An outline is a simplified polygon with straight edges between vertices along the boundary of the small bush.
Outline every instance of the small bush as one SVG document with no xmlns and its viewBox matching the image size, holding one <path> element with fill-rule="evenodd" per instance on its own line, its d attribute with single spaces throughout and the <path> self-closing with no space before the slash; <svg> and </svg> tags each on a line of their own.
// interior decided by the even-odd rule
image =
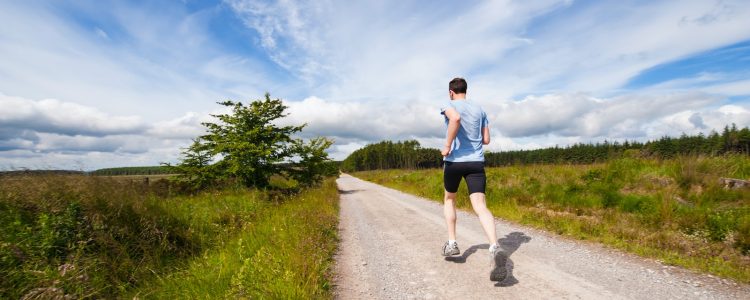
<svg viewBox="0 0 750 300">
<path fill-rule="evenodd" d="M 678 157 L 675 161 L 673 172 L 673 177 L 681 189 L 688 189 L 694 185 L 700 184 L 704 181 L 704 177 L 706 174 L 706 162 L 704 157 L 685 156 L 683 157 Z"/>
<path fill-rule="evenodd" d="M 649 203 L 650 198 L 645 196 L 629 195 L 622 197 L 620 203 L 620 209 L 625 212 L 634 213 L 643 211 L 649 208 Z"/>
<path fill-rule="evenodd" d="M 609 190 L 605 190 L 601 192 L 602 202 L 602 206 L 606 208 L 609 208 L 617 206 L 620 203 L 621 197 L 616 191 Z"/>
<path fill-rule="evenodd" d="M 582 180 L 587 184 L 591 184 L 598 181 L 602 181 L 604 178 L 604 170 L 600 169 L 593 169 L 584 173 L 581 177 Z"/>
<path fill-rule="evenodd" d="M 708 238 L 714 241 L 724 241 L 727 235 L 735 226 L 735 221 L 733 217 L 730 213 L 722 212 L 715 212 L 708 215 L 706 226 L 708 230 Z"/>
<path fill-rule="evenodd" d="M 590 192 L 599 197 L 600 201 L 602 207 L 608 208 L 617 207 L 621 200 L 622 196 L 618 191 L 619 189 L 611 184 L 604 182 L 595 182 L 588 185 L 588 187 Z"/>
</svg>

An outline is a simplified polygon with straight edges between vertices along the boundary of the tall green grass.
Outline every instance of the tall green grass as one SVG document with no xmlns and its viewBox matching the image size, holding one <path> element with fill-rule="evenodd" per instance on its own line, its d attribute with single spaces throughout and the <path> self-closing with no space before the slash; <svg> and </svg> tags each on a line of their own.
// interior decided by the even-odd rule
<svg viewBox="0 0 750 300">
<path fill-rule="evenodd" d="M 195 257 L 176 271 L 155 279 L 145 287 L 135 292 L 134 296 L 141 298 L 168 299 L 243 298 L 306 299 L 331 297 L 330 275 L 332 264 L 332 254 L 336 247 L 337 202 L 338 196 L 334 180 L 327 180 L 321 188 L 307 191 L 291 199 L 278 204 L 265 201 L 253 203 L 260 206 L 231 217 L 215 213 L 216 209 L 209 207 L 194 212 L 191 207 L 185 207 L 184 213 L 180 213 L 181 218 L 218 219 L 238 229 L 238 233 L 216 241 L 220 246 L 208 250 Z M 244 199 L 230 200 L 226 198 L 225 202 L 234 203 L 238 202 L 247 203 Z M 208 226 L 214 226 L 212 222 L 199 222 Z M 201 198 L 192 201 L 205 202 Z"/>
<path fill-rule="evenodd" d="M 16 176 L 0 178 L 0 252 L 0 298 L 19 298 L 24 297 L 51 298 L 69 296 L 76 298 L 112 298 L 133 295 L 143 298 L 167 298 L 182 297 L 199 298 L 302 296 L 329 297 L 329 266 L 335 244 L 337 191 L 331 179 L 321 187 L 290 195 L 281 193 L 242 189 L 226 189 L 200 193 L 194 196 L 162 197 L 163 193 L 138 183 L 101 177 L 46 175 L 42 176 Z M 309 244 L 320 245 L 313 256 L 306 252 Z M 239 274 L 251 274 L 268 278 L 267 282 Z M 256 253 L 271 253 L 262 262 Z M 287 277 L 277 277 L 275 272 L 290 273 Z M 276 278 L 291 279 L 281 283 Z M 257 245 L 262 245 L 266 250 L 260 251 Z"/>
<path fill-rule="evenodd" d="M 676 265 L 704 271 L 750 283 L 750 189 L 727 190 L 720 184 L 719 177 L 750 178 L 750 158 L 745 156 L 705 157 L 688 156 L 669 160 L 619 159 L 602 164 L 584 165 L 546 165 L 516 166 L 487 169 L 488 187 L 488 207 L 498 217 L 580 239 L 592 240 Z M 356 172 L 355 176 L 438 201 L 443 199 L 442 169 L 426 170 L 395 170 Z M 456 205 L 465 208 L 470 207 L 466 190 L 462 183 Z"/>
</svg>

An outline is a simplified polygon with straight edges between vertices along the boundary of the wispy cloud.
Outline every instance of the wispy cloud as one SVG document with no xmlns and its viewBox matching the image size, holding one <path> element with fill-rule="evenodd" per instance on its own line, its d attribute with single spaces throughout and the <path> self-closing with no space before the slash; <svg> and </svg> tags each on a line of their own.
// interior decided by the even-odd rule
<svg viewBox="0 0 750 300">
<path fill-rule="evenodd" d="M 97 35 L 102 38 L 105 39 L 109 39 L 109 36 L 105 31 L 98 27 L 95 27 L 95 30 L 94 30 L 96 34 Z"/>
<path fill-rule="evenodd" d="M 247 26 L 257 31 L 260 36 L 260 43 L 267 51 L 268 56 L 280 66 L 310 82 L 316 77 L 323 75 L 327 68 L 322 61 L 313 58 L 325 56 L 330 47 L 322 39 L 321 25 L 320 21 L 328 17 L 324 13 L 325 6 L 329 6 L 332 4 L 324 1 L 297 2 L 293 1 L 280 1 L 273 3 L 258 1 L 229 0 L 225 1 L 243 20 Z"/>
<path fill-rule="evenodd" d="M 437 3 L 430 5 L 384 1 L 370 4 L 318 2 L 312 7 L 292 1 L 267 2 L 247 0 L 228 1 L 250 27 L 261 34 L 269 55 L 280 53 L 306 63 L 326 67 L 317 69 L 323 94 L 333 99 L 355 99 L 373 97 L 429 100 L 443 96 L 444 82 L 457 74 L 471 78 L 473 94 L 480 99 L 507 99 L 530 93 L 543 93 L 553 91 L 608 93 L 619 89 L 631 78 L 652 67 L 750 38 L 750 7 L 742 2 L 694 2 L 677 5 L 667 1 L 645 2 L 637 5 L 622 3 L 554 1 L 514 2 L 496 1 L 470 5 L 452 5 Z M 280 64 L 291 67 L 292 72 L 310 71 L 282 58 Z"/>
<path fill-rule="evenodd" d="M 0 53 L 4 58 L 0 63 L 0 91 L 8 95 L 18 95 L 34 99 L 53 98 L 96 107 L 106 112 L 117 112 L 138 115 L 150 121 L 183 114 L 186 106 L 193 110 L 208 110 L 213 108 L 215 101 L 258 95 L 277 86 L 264 74 L 262 58 L 250 57 L 240 58 L 217 47 L 208 29 L 212 11 L 189 13 L 175 5 L 163 7 L 158 11 L 114 1 L 111 9 L 80 7 L 51 9 L 46 5 L 16 2 L 2 4 L 0 18 L 14 26 L 0 28 Z M 102 39 L 103 29 L 63 17 L 58 10 L 94 10 L 94 17 L 110 23 L 111 27 L 119 29 L 116 35 L 108 34 L 109 39 Z"/>
</svg>

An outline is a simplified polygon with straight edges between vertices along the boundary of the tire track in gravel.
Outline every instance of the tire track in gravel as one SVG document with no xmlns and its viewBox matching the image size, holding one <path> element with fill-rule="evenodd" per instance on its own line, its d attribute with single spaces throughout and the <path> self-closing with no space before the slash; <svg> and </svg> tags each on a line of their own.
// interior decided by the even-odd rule
<svg viewBox="0 0 750 300">
<path fill-rule="evenodd" d="M 445 225 L 440 204 L 355 178 L 344 173 L 337 181 L 340 192 L 340 244 L 336 259 L 335 296 L 340 299 L 447 299 L 468 298 L 503 299 L 750 299 L 750 287 L 708 275 L 698 274 L 589 243 L 565 239 L 541 231 L 495 220 L 501 247 L 509 256 L 508 264 L 509 276 L 505 281 L 498 283 L 489 281 L 490 260 L 484 235 L 476 215 L 459 210 L 457 228 L 459 245 L 462 251 L 460 256 L 446 259 L 439 254 L 446 235 Z"/>
</svg>

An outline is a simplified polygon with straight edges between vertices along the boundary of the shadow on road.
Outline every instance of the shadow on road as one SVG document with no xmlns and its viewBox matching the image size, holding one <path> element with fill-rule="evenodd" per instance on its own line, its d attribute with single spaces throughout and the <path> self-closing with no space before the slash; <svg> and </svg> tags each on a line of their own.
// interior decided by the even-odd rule
<svg viewBox="0 0 750 300">
<path fill-rule="evenodd" d="M 492 273 L 497 272 L 501 273 L 505 272 L 505 279 L 496 283 L 495 286 L 500 287 L 505 287 L 512 286 L 518 283 L 518 281 L 513 275 L 514 262 L 509 258 L 514 252 L 520 248 L 521 244 L 530 242 L 532 238 L 521 232 L 512 232 L 500 239 L 498 241 L 501 251 L 495 259 L 499 262 L 503 262 L 498 264 L 498 269 L 493 270 Z"/>
<path fill-rule="evenodd" d="M 465 263 L 467 258 L 474 253 L 479 249 L 488 249 L 490 245 L 486 244 L 481 244 L 477 245 L 473 245 L 467 249 L 459 256 L 453 256 L 445 257 L 445 261 L 450 261 L 456 263 Z"/>
<path fill-rule="evenodd" d="M 363 190 L 356 189 L 350 190 L 346 190 L 338 189 L 338 193 L 343 195 L 344 194 L 353 194 Z"/>
<path fill-rule="evenodd" d="M 523 232 L 513 232 L 498 240 L 501 251 L 496 258 L 499 267 L 491 272 L 501 274 L 505 279 L 496 283 L 495 286 L 502 287 L 506 287 L 514 285 L 518 283 L 518 281 L 513 275 L 514 262 L 509 257 L 520 248 L 521 244 L 529 242 L 532 239 Z M 472 245 L 459 256 L 445 257 L 445 260 L 456 263 L 465 263 L 468 257 L 473 254 L 479 249 L 489 249 L 489 244 L 479 244 L 477 245 Z"/>
</svg>

